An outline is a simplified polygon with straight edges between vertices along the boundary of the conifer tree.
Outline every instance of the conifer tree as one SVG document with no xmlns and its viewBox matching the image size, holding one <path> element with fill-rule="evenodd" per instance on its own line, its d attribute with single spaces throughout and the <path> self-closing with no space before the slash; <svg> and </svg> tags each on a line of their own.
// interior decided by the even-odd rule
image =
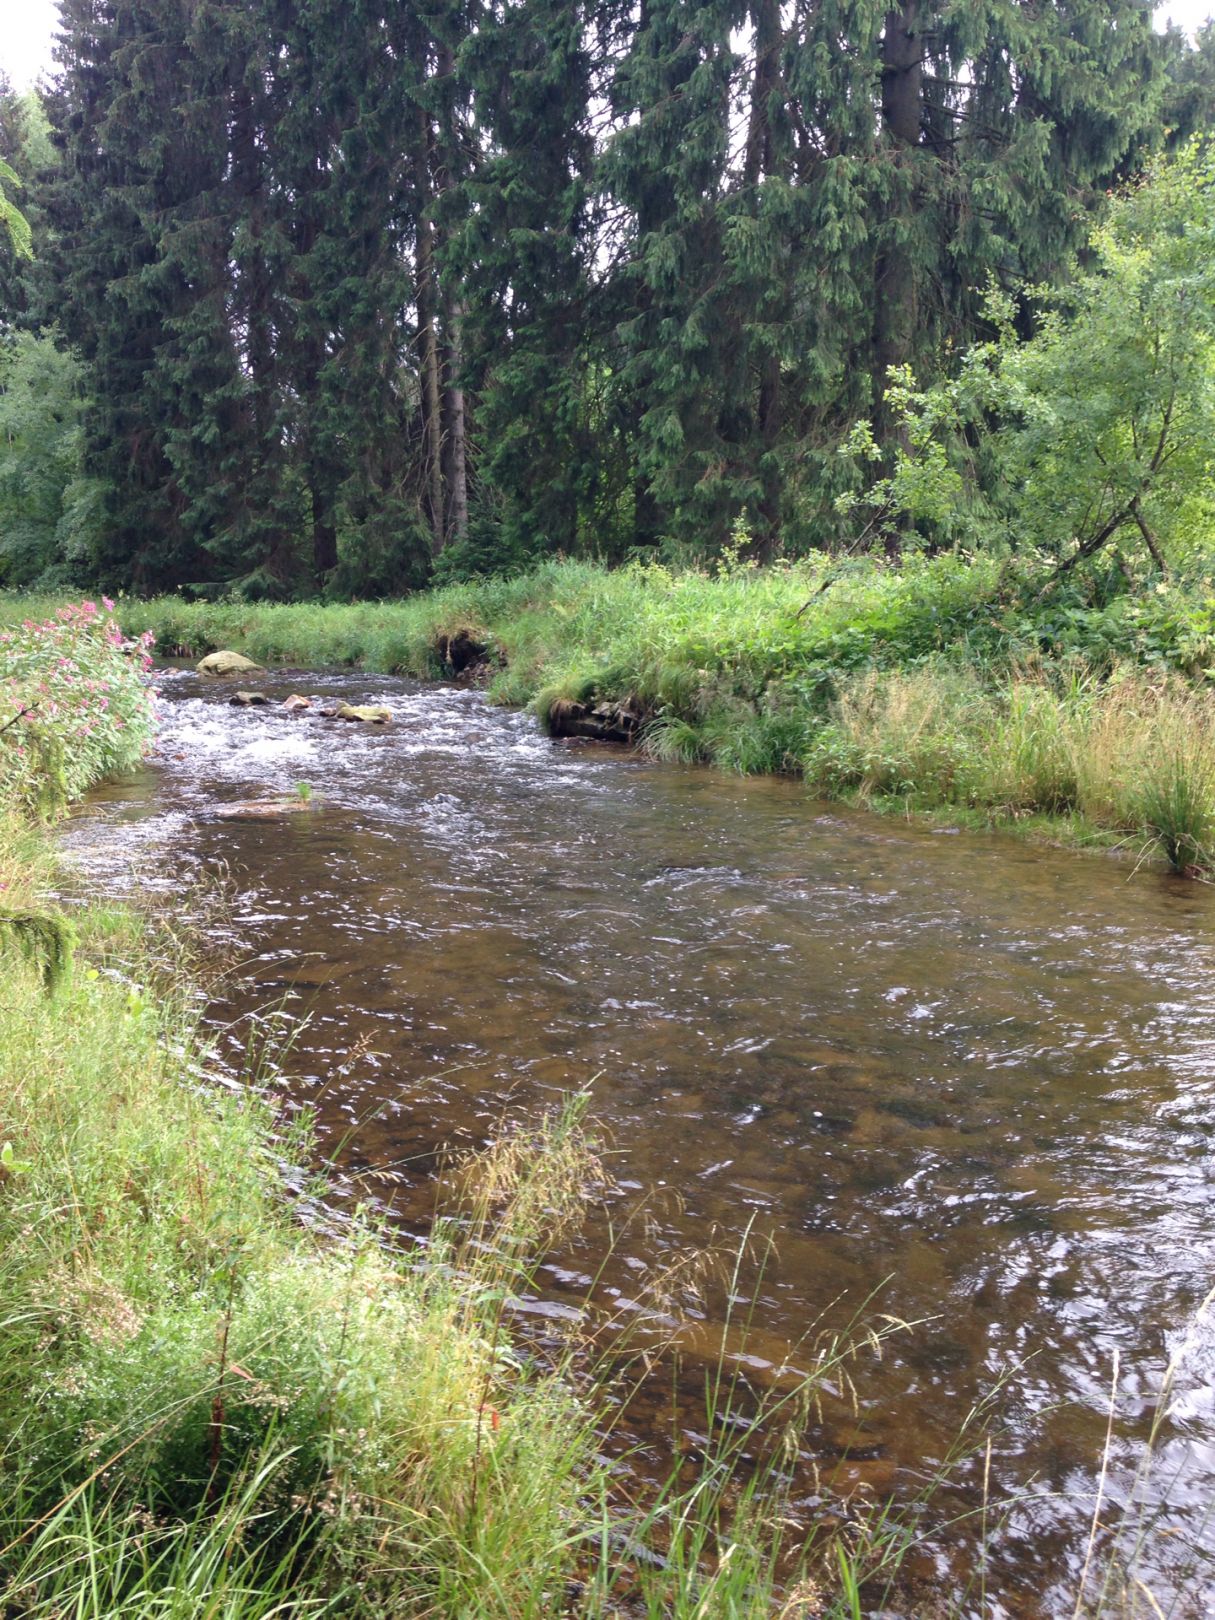
<svg viewBox="0 0 1215 1620">
<path fill-rule="evenodd" d="M 164 170 L 164 145 L 173 140 L 173 91 L 167 18 L 127 3 L 99 9 L 91 0 L 66 0 L 62 8 L 61 79 L 53 120 L 64 155 L 63 170 L 44 195 L 56 242 L 55 315 L 89 367 L 93 398 L 84 423 L 84 466 L 107 490 L 105 521 L 93 564 L 102 583 L 155 586 L 206 576 L 205 552 L 200 539 L 180 521 L 189 504 L 175 478 L 160 417 L 162 370 L 157 364 L 174 316 L 187 313 L 188 286 L 159 268 L 158 177 Z"/>
<path fill-rule="evenodd" d="M 550 0 L 523 0 L 519 5 L 485 17 L 460 52 L 459 68 L 474 121 L 473 138 L 480 155 L 455 199 L 460 215 L 444 255 L 446 272 L 462 287 L 465 372 L 477 395 L 481 451 L 477 477 L 503 555 L 517 557 L 569 545 L 594 506 L 596 447 L 587 417 L 583 383 L 597 334 L 587 265 L 594 245 L 588 195 L 593 159 L 588 123 L 591 82 L 582 8 Z"/>
<path fill-rule="evenodd" d="M 1065 277 L 1097 202 L 1163 138 L 1165 61 L 1178 123 L 1201 118 L 1202 55 L 1153 38 L 1148 0 L 787 0 L 517 0 L 508 7 L 475 0 L 63 0 L 63 73 L 51 102 L 60 167 L 21 195 L 47 244 L 27 322 L 56 318 L 88 368 L 83 469 L 107 500 L 93 566 L 107 582 L 285 592 L 407 589 L 451 545 L 446 568 L 504 566 L 535 553 L 590 545 L 614 554 L 664 539 L 712 552 L 743 519 L 757 556 L 831 542 L 840 532 L 834 497 L 851 474 L 837 447 L 858 416 L 895 441 L 881 402 L 888 367 L 910 364 L 929 383 L 982 329 L 984 288 Z M 0 298 L 30 294 L 0 251 Z M 13 147 L 0 94 L 0 159 Z"/>
</svg>

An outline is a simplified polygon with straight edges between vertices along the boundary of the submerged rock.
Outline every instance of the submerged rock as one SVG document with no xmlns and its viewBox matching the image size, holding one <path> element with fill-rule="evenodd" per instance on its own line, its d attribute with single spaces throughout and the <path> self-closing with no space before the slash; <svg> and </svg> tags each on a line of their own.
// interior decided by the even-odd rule
<svg viewBox="0 0 1215 1620">
<path fill-rule="evenodd" d="M 312 700 L 299 694 L 291 694 L 282 705 L 283 709 L 291 713 L 302 712 L 312 709 Z"/>
<path fill-rule="evenodd" d="M 228 700 L 230 706 L 268 706 L 270 699 L 262 692 L 240 690 L 234 693 Z"/>
<path fill-rule="evenodd" d="M 249 671 L 258 670 L 262 667 L 243 655 L 229 650 L 220 650 L 207 655 L 196 666 L 198 672 L 208 675 L 219 676 L 234 675 Z"/>
<path fill-rule="evenodd" d="M 300 798 L 284 798 L 242 801 L 216 806 L 212 812 L 217 818 L 224 819 L 257 821 L 264 820 L 275 820 L 287 815 L 302 813 L 311 808 L 312 801 Z"/>
</svg>

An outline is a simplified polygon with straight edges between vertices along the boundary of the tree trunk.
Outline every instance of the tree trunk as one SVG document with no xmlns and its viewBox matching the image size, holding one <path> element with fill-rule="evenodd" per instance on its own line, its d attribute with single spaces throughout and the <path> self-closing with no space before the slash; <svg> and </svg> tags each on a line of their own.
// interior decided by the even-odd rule
<svg viewBox="0 0 1215 1620">
<path fill-rule="evenodd" d="M 902 6 L 887 13 L 882 44 L 881 108 L 882 125 L 892 147 L 895 167 L 906 163 L 905 155 L 915 150 L 920 140 L 923 86 L 922 45 L 918 30 L 919 0 L 905 0 Z M 875 311 L 875 404 L 879 404 L 890 367 L 906 364 L 911 359 L 917 314 L 915 275 L 905 251 L 889 240 L 877 263 Z M 893 208 L 896 215 L 914 207 L 914 199 L 897 188 Z"/>
<path fill-rule="evenodd" d="M 661 538 L 661 515 L 658 503 L 652 491 L 649 479 L 643 471 L 637 470 L 633 482 L 634 507 L 633 526 L 633 545 L 638 548 L 654 548 Z"/>
<path fill-rule="evenodd" d="M 310 478 L 313 515 L 313 572 L 318 583 L 322 583 L 338 564 L 337 536 L 332 485 L 325 469 L 319 469 L 316 475 Z"/>
<path fill-rule="evenodd" d="M 776 155 L 772 124 L 772 108 L 780 81 L 780 55 L 782 40 L 780 0 L 758 0 L 752 9 L 755 49 L 755 66 L 752 84 L 749 127 L 744 162 L 744 181 L 749 188 L 758 188 L 765 177 L 776 172 Z M 765 347 L 760 351 L 758 363 L 757 443 L 762 489 L 754 534 L 753 552 L 761 562 L 770 559 L 776 547 L 780 526 L 780 477 L 774 462 L 780 431 L 780 355 Z"/>
<path fill-rule="evenodd" d="M 765 459 L 761 469 L 763 492 L 759 503 L 758 522 L 755 529 L 753 551 L 758 561 L 767 562 L 773 557 L 780 535 L 780 475 L 777 467 L 770 459 L 776 456 L 781 423 L 780 360 L 777 354 L 765 354 L 761 362 L 758 408 L 761 456 Z"/>
<path fill-rule="evenodd" d="M 465 393 L 462 384 L 463 355 L 461 340 L 461 327 L 464 311 L 461 303 L 455 299 L 447 307 L 445 325 L 448 370 L 448 383 L 444 400 L 444 410 L 449 462 L 448 512 L 447 533 L 451 539 L 458 541 L 466 536 L 468 525 L 467 437 L 467 414 Z"/>
<path fill-rule="evenodd" d="M 434 228 L 430 216 L 434 133 L 429 108 L 418 106 L 418 138 L 414 156 L 416 202 L 415 302 L 417 311 L 420 394 L 426 514 L 430 526 L 432 555 L 438 557 L 446 543 L 442 454 L 442 402 L 441 371 L 437 327 L 438 304 L 434 258 Z M 427 52 L 424 43 L 416 50 L 415 65 L 422 83 L 427 75 Z"/>
<path fill-rule="evenodd" d="M 897 446 L 906 442 L 903 428 L 894 421 L 884 399 L 891 368 L 907 365 L 912 358 L 918 314 L 915 269 L 904 245 L 893 239 L 898 220 L 913 219 L 916 206 L 913 184 L 898 184 L 897 169 L 906 168 L 921 138 L 923 83 L 923 45 L 919 35 L 919 0 L 907 0 L 900 6 L 887 11 L 882 42 L 881 119 L 896 173 L 886 225 L 886 241 L 876 267 L 873 368 L 872 386 L 875 439 L 887 451 L 886 470 L 890 470 Z M 896 558 L 901 551 L 901 537 L 893 531 L 886 540 L 887 554 Z"/>
<path fill-rule="evenodd" d="M 1137 496 L 1131 507 L 1136 524 L 1154 563 L 1163 579 L 1167 577 L 1167 566 L 1156 537 L 1146 520 Z"/>
<path fill-rule="evenodd" d="M 655 549 L 663 535 L 664 513 L 654 492 L 650 477 L 640 464 L 643 439 L 642 421 L 647 405 L 645 398 L 636 398 L 629 425 L 632 438 L 632 456 L 634 463 L 632 544 L 637 549 Z M 639 199 L 637 214 L 637 254 L 648 236 L 661 226 L 665 211 L 664 187 L 655 185 Z M 652 287 L 642 276 L 637 282 L 635 297 L 637 314 L 643 329 L 649 332 L 655 300 Z M 639 0 L 637 38 L 645 37 L 653 23 L 651 0 Z"/>
<path fill-rule="evenodd" d="M 751 93 L 750 117 L 744 163 L 744 182 L 750 186 L 756 185 L 763 176 L 772 172 L 774 156 L 771 121 L 772 98 L 779 80 L 781 29 L 779 0 L 758 0 L 752 10 L 755 50 L 755 64 Z"/>
</svg>

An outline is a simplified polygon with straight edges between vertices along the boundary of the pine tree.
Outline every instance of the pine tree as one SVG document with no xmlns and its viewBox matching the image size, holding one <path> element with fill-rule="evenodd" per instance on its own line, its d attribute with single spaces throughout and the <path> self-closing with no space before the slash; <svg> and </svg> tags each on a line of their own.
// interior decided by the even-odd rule
<svg viewBox="0 0 1215 1620">
<path fill-rule="evenodd" d="M 585 399 L 585 381 L 599 335 L 591 308 L 590 260 L 594 247 L 589 191 L 594 155 L 588 127 L 592 75 L 582 9 L 552 0 L 524 0 L 521 4 L 484 18 L 459 53 L 458 68 L 473 117 L 472 139 L 480 157 L 454 199 L 459 215 L 444 254 L 446 272 L 461 288 L 465 372 L 474 387 L 482 451 L 478 467 L 483 523 L 492 521 L 501 555 L 514 558 L 570 546 L 597 507 L 596 446 Z"/>
<path fill-rule="evenodd" d="M 634 235 L 613 291 L 621 299 L 619 384 L 634 406 L 642 484 L 637 496 L 639 527 L 718 545 L 744 511 L 759 552 L 831 536 L 838 435 L 857 412 L 874 412 L 880 438 L 896 431 L 880 408 L 888 369 L 911 362 L 931 377 L 980 328 L 983 288 L 992 275 L 1007 285 L 1064 275 L 1098 199 L 1158 137 L 1161 74 L 1145 0 L 1063 0 L 1033 9 L 1005 0 L 956 7 L 919 0 L 808 0 L 790 9 L 759 0 L 747 7 L 648 0 L 613 84 L 618 128 L 604 158 L 605 183 L 632 215 Z"/>
<path fill-rule="evenodd" d="M 718 211 L 728 163 L 732 89 L 738 61 L 729 41 L 742 17 L 731 0 L 644 0 L 632 42 L 610 87 L 618 128 L 605 156 L 604 178 L 613 199 L 633 215 L 631 240 L 612 289 L 620 314 L 613 369 L 635 429 L 638 472 L 635 500 L 636 542 L 651 545 L 661 532 L 720 533 L 733 515 L 728 486 L 733 420 L 730 378 L 738 360 L 737 333 L 719 298 L 721 234 Z"/>
<path fill-rule="evenodd" d="M 1163 118 L 1167 143 L 1174 149 L 1182 148 L 1194 134 L 1206 134 L 1215 128 L 1215 22 L 1209 21 L 1198 30 L 1193 46 L 1182 29 L 1170 27 L 1160 41 L 1167 74 Z"/>
<path fill-rule="evenodd" d="M 1165 61 L 1185 120 L 1201 117 L 1202 55 L 1153 38 L 1148 0 L 792 0 L 515 0 L 386 4 L 363 0 L 64 0 L 63 75 L 51 106 L 62 163 L 29 197 L 54 295 L 42 301 L 83 356 L 93 398 L 84 422 L 84 471 L 107 496 L 94 567 L 107 582 L 283 593 L 407 589 L 450 546 L 446 567 L 503 566 L 543 551 L 673 543 L 711 553 L 744 521 L 756 556 L 830 542 L 840 533 L 834 496 L 852 474 L 836 450 L 853 421 L 867 414 L 890 445 L 898 437 L 881 404 L 888 367 L 910 363 L 929 383 L 982 328 L 984 288 L 1065 277 L 1097 202 L 1160 139 Z M 0 156 L 12 145 L 0 95 Z"/>
<path fill-rule="evenodd" d="M 158 361 L 174 316 L 187 313 L 186 289 L 174 276 L 160 274 L 157 175 L 163 171 L 164 144 L 172 140 L 172 89 L 160 16 L 128 3 L 98 8 L 91 0 L 66 0 L 62 8 L 61 79 L 51 116 L 63 154 L 63 170 L 43 191 L 55 239 L 55 312 L 68 339 L 76 345 L 89 371 L 93 397 L 84 422 L 84 470 L 107 488 L 103 529 L 92 562 L 101 583 L 154 587 L 205 576 L 205 552 L 180 520 L 186 502 L 176 482 L 157 408 Z"/>
<path fill-rule="evenodd" d="M 991 277 L 1005 285 L 1059 278 L 1082 243 L 1097 200 L 1157 138 L 1163 84 L 1147 0 L 1063 0 L 1030 9 L 1009 0 L 988 0 L 963 8 L 917 0 L 904 0 L 887 16 L 881 43 L 881 138 L 877 174 L 881 214 L 874 292 L 873 389 L 878 397 L 889 365 L 935 363 L 976 329 L 985 286 Z"/>
</svg>

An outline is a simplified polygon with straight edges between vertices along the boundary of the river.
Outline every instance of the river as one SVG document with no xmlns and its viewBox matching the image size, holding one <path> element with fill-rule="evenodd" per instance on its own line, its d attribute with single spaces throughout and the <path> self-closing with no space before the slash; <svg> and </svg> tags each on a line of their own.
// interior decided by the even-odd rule
<svg viewBox="0 0 1215 1620">
<path fill-rule="evenodd" d="M 580 1087 L 610 1140 L 617 1191 L 577 1244 L 549 1265 L 537 1311 L 572 1309 L 588 1290 L 627 1313 L 651 1276 L 688 1245 L 772 1236 L 775 1258 L 744 1273 L 753 1331 L 727 1340 L 727 1353 L 758 1386 L 801 1364 L 817 1336 L 889 1314 L 915 1324 L 854 1364 L 859 1411 L 833 1401 L 803 1435 L 803 1513 L 860 1490 L 910 1501 L 946 1461 L 974 1403 L 991 1393 L 991 1463 L 974 1454 L 918 1512 L 924 1543 L 911 1565 L 923 1590 L 952 1594 L 962 1613 L 1039 1618 L 1072 1613 L 1093 1508 L 1115 1353 L 1121 1362 L 1102 1525 L 1115 1528 L 1165 1615 L 1215 1611 L 1214 1329 L 1198 1310 L 1215 1280 L 1215 892 L 1123 863 L 879 818 L 813 802 L 794 781 L 741 779 L 545 738 L 529 716 L 492 709 L 476 691 L 371 676 L 272 673 L 256 677 L 274 707 L 229 708 L 229 684 L 167 671 L 158 751 L 146 771 L 96 793 L 70 824 L 65 844 L 93 881 L 177 890 L 197 867 L 228 869 L 235 896 L 226 948 L 240 963 L 207 1016 L 234 1070 L 245 1052 L 249 1013 L 283 1007 L 308 1019 L 284 1059 L 293 1098 L 313 1103 L 351 1186 L 423 1233 L 433 1203 L 433 1169 L 448 1145 L 474 1144 Z M 388 706 L 393 723 L 371 729 L 282 711 L 291 691 Z M 304 782 L 312 794 L 304 812 L 265 817 L 232 808 Z M 686 1345 L 691 1359 L 718 1337 L 725 1296 L 712 1290 Z M 676 1444 L 698 1444 L 695 1375 L 675 1401 Z M 948 1515 L 974 1509 L 985 1470 L 991 1504 L 982 1554 L 979 1518 L 950 1530 Z M 1169 1358 L 1178 1360 L 1169 1413 L 1158 1414 L 1158 1391 Z M 1153 1419 L 1160 1416 L 1151 1478 L 1136 1480 Z M 672 1427 L 670 1380 L 652 1413 L 656 1431 Z"/>
</svg>

